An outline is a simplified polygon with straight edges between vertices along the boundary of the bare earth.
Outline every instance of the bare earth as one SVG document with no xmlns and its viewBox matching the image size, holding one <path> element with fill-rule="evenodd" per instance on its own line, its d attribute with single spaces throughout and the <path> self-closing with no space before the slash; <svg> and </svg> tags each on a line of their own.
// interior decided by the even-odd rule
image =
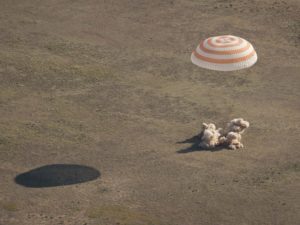
<svg viewBox="0 0 300 225">
<path fill-rule="evenodd" d="M 240 225 L 299 225 L 300 181 L 299 177 L 300 113 L 300 4 L 299 0 L 227 0 L 46 0 L 0 0 L 0 225 Z M 253 44 L 260 60 L 251 68 L 234 72 L 219 72 L 202 69 L 190 63 L 190 54 L 201 39 L 221 34 L 231 34 L 245 38 Z M 38 167 L 52 164 L 78 164 L 92 167 L 100 171 L 101 177 L 95 180 L 79 184 L 46 188 L 28 188 L 14 182 L 15 176 Z M 250 121 L 251 126 L 242 137 L 246 149 L 234 151 L 223 149 L 216 151 L 201 151 L 195 147 L 195 137 L 199 132 L 202 122 L 215 122 L 221 127 L 234 117 L 242 117 Z"/>
</svg>

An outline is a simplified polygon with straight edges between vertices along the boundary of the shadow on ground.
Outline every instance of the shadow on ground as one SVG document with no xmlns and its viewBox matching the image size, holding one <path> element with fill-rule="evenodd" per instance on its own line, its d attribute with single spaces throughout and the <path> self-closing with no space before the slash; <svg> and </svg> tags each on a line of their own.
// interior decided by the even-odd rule
<svg viewBox="0 0 300 225">
<path fill-rule="evenodd" d="M 68 185 L 82 183 L 96 179 L 101 176 L 99 171 L 91 167 L 81 165 L 69 164 L 53 164 L 51 165 L 47 165 L 40 167 L 34 169 L 18 175 L 15 178 L 15 182 L 20 185 L 27 187 L 35 188 L 52 187 Z"/>
<path fill-rule="evenodd" d="M 177 151 L 177 153 L 188 153 L 196 151 L 209 151 L 214 152 L 224 150 L 229 150 L 223 146 L 218 146 L 214 148 L 210 149 L 203 148 L 199 147 L 199 145 L 201 141 L 202 133 L 199 134 L 194 136 L 190 138 L 183 141 L 177 142 L 177 144 L 191 143 L 192 145 L 190 147 L 183 149 Z"/>
</svg>

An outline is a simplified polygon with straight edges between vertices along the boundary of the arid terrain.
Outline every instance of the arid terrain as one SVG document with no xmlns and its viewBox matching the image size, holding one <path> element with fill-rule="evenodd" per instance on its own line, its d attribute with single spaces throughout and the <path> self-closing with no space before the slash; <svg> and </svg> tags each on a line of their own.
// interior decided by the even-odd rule
<svg viewBox="0 0 300 225">
<path fill-rule="evenodd" d="M 0 0 L 0 225 L 298 225 L 300 220 L 300 180 L 299 176 L 300 112 L 300 0 L 294 0 L 77 0 Z M 258 55 L 258 62 L 250 68 L 232 72 L 221 72 L 202 69 L 192 64 L 190 60 L 191 53 L 200 41 L 208 37 L 225 34 L 232 34 L 246 39 L 252 43 Z M 250 122 L 250 127 L 243 135 L 244 149 L 235 151 L 224 149 L 212 151 L 198 149 L 196 136 L 200 131 L 202 122 L 213 122 L 222 127 L 235 117 L 242 117 Z M 58 169 L 52 164 L 63 164 L 61 176 L 70 171 L 73 177 L 64 185 L 62 180 L 44 186 L 39 183 L 23 184 L 30 181 L 24 173 L 42 167 L 46 169 Z M 86 167 L 68 167 L 69 163 Z M 81 177 L 81 183 L 71 181 Z M 51 177 L 48 170 L 45 179 Z"/>
</svg>

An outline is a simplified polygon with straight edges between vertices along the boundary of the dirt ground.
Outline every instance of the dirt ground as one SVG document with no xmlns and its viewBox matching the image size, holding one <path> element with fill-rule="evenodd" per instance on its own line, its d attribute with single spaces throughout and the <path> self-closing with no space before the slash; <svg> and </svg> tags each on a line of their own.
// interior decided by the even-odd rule
<svg viewBox="0 0 300 225">
<path fill-rule="evenodd" d="M 300 220 L 300 187 L 299 172 L 300 116 L 300 4 L 299 0 L 206 0 L 8 0 L 0 0 L 0 225 L 247 225 L 297 225 Z M 190 62 L 191 52 L 203 38 L 223 34 L 230 34 L 242 37 L 250 41 L 257 51 L 259 60 L 253 67 L 235 72 L 220 72 L 201 69 Z M 44 188 L 30 188 L 17 184 L 14 179 L 18 175 L 30 170 L 51 164 L 77 164 L 94 168 L 102 174 L 99 178 L 85 183 Z M 223 149 L 216 151 L 201 151 L 195 147 L 194 136 L 199 133 L 202 122 L 215 122 L 221 127 L 234 117 L 242 117 L 250 121 L 251 126 L 242 137 L 246 149 L 234 151 Z"/>
</svg>

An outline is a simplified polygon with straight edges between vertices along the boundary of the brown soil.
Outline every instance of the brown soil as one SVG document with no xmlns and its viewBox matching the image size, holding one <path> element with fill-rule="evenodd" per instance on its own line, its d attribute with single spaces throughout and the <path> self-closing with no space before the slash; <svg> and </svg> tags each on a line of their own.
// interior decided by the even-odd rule
<svg viewBox="0 0 300 225">
<path fill-rule="evenodd" d="M 296 0 L 234 0 L 230 1 L 220 0 L 46 0 L 0 0 L 0 225 L 11 225 L 211 225 L 299 225 L 299 206 L 300 82 L 299 72 L 300 36 L 300 2 Z M 190 54 L 200 40 L 207 37 L 222 34 L 230 34 L 243 37 L 253 44 L 260 60 L 251 68 L 233 72 L 219 72 L 202 69 L 190 63 Z M 101 177 L 92 181 L 73 185 L 42 188 L 32 188 L 19 185 L 13 179 L 18 175 L 35 168 L 53 164 L 78 164 L 95 168 L 100 171 Z M 242 117 L 250 121 L 251 126 L 242 137 L 246 149 L 235 151 L 220 149 L 216 151 L 201 151 L 194 147 L 194 136 L 199 132 L 202 122 L 215 122 L 221 127 L 234 117 Z"/>
</svg>

